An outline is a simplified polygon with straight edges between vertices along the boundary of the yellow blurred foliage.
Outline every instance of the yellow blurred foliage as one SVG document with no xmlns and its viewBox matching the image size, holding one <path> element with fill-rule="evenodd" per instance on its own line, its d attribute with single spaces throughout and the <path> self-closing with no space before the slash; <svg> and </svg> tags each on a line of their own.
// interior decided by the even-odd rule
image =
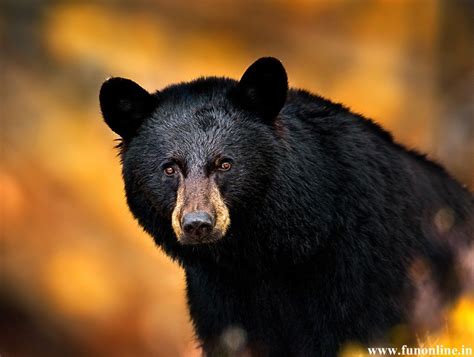
<svg viewBox="0 0 474 357">
<path fill-rule="evenodd" d="M 11 175 L 6 172 L 0 167 L 0 195 L 2 198 L 3 202 L 0 208 L 0 214 L 2 218 L 6 221 L 14 221 L 19 218 L 23 208 L 24 202 L 24 198 L 23 193 L 14 176 Z"/>
<path fill-rule="evenodd" d="M 448 314 L 446 328 L 436 335 L 435 334 L 435 339 L 439 339 L 440 343 L 446 346 L 460 346 L 463 344 L 468 344 L 474 342 L 474 296 L 466 295 L 460 299 L 454 307 L 450 310 Z"/>
<path fill-rule="evenodd" d="M 120 305 L 120 297 L 124 295 L 124 291 L 119 288 L 115 280 L 113 271 L 109 271 L 111 268 L 106 266 L 106 259 L 95 258 L 91 257 L 89 252 L 85 252 L 76 248 L 63 251 L 59 251 L 49 259 L 44 269 L 43 277 L 51 302 L 60 313 L 67 316 L 78 317 L 88 316 L 93 317 L 101 316 L 106 317 L 114 314 Z"/>
<path fill-rule="evenodd" d="M 474 341 L 474 296 L 466 295 L 461 298 L 457 303 L 446 312 L 445 323 L 439 330 L 426 333 L 414 343 L 410 338 L 410 334 L 406 331 L 407 327 L 400 326 L 394 329 L 390 345 L 364 346 L 354 343 L 347 343 L 341 350 L 340 357 L 361 357 L 374 356 L 368 351 L 368 347 L 380 347 L 384 348 L 393 347 L 398 348 L 399 355 L 403 355 L 401 349 L 403 345 L 413 348 L 415 347 L 436 348 L 436 346 L 441 346 L 445 348 L 455 348 L 460 349 L 463 347 L 472 347 L 472 341 Z"/>
<path fill-rule="evenodd" d="M 244 46 L 238 46 L 238 40 L 223 33 L 208 32 L 205 28 L 197 31 L 181 33 L 180 38 L 174 33 L 180 29 L 169 25 L 167 21 L 159 21 L 159 17 L 146 11 L 128 11 L 124 9 L 106 8 L 97 5 L 74 3 L 60 5 L 50 13 L 45 25 L 45 41 L 54 56 L 59 60 L 67 63 L 79 60 L 103 65 L 111 76 L 122 76 L 135 78 L 151 89 L 163 86 L 176 80 L 173 73 L 180 72 L 183 79 L 189 79 L 206 74 L 236 76 L 240 75 L 241 63 L 245 63 Z M 236 63 L 235 71 L 229 71 L 229 63 Z M 182 57 L 181 53 L 192 53 L 193 57 Z"/>
<path fill-rule="evenodd" d="M 44 34 L 48 45 L 54 56 L 61 61 L 73 62 L 78 59 L 95 63 L 102 63 L 110 69 L 111 73 L 128 73 L 132 75 L 134 67 L 140 71 L 160 68 L 160 59 L 164 58 L 164 34 L 158 21 L 154 21 L 150 14 L 122 11 L 92 4 L 82 3 L 74 4 L 62 4 L 49 13 L 45 26 Z"/>
</svg>

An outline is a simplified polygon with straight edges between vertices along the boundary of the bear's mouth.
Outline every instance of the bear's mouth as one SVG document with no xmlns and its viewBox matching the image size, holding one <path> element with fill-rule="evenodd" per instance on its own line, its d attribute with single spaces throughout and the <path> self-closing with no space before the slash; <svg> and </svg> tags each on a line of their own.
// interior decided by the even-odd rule
<svg viewBox="0 0 474 357">
<path fill-rule="evenodd" d="M 191 235 L 181 234 L 178 238 L 178 242 L 182 245 L 197 245 L 212 244 L 217 242 L 224 238 L 224 236 L 221 232 L 217 231 L 214 231 L 206 235 L 198 237 L 195 237 Z"/>
</svg>

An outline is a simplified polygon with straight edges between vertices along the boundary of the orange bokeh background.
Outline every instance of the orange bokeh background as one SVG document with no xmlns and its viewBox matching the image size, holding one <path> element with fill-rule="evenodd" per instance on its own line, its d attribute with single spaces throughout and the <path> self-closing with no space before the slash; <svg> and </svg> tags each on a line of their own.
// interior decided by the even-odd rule
<svg viewBox="0 0 474 357">
<path fill-rule="evenodd" d="M 344 104 L 378 122 L 393 133 L 397 140 L 438 160 L 472 190 L 474 186 L 474 132 L 472 99 L 473 59 L 473 4 L 461 1 L 293 1 L 207 0 L 191 2 L 182 0 L 94 1 L 26 1 L 4 0 L 0 14 L 1 70 L 3 81 L 1 92 L 1 230 L 0 353 L 14 356 L 199 356 L 186 308 L 183 273 L 153 243 L 133 219 L 125 204 L 119 161 L 113 148 L 115 137 L 102 121 L 98 105 L 98 91 L 103 80 L 111 75 L 131 78 L 151 91 L 172 83 L 206 75 L 215 75 L 239 78 L 247 66 L 260 56 L 276 56 L 284 62 L 292 87 L 302 87 Z M 450 317 L 451 334 L 437 336 L 454 344 L 474 341 L 474 306 L 472 296 L 466 294 L 455 307 Z"/>
</svg>

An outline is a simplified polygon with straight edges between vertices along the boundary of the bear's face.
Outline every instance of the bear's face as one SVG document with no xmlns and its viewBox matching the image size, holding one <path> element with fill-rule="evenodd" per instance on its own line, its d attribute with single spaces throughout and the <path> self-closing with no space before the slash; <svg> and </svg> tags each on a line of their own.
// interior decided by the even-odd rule
<svg viewBox="0 0 474 357">
<path fill-rule="evenodd" d="M 122 137 L 122 152 L 123 174 L 128 202 L 132 211 L 143 225 L 146 210 L 156 212 L 156 224 L 168 224 L 181 244 L 207 243 L 219 240 L 228 233 L 234 215 L 243 213 L 257 203 L 254 198 L 261 195 L 267 187 L 275 167 L 276 153 L 274 121 L 285 102 L 287 89 L 286 73 L 278 60 L 266 57 L 254 63 L 245 73 L 239 82 L 227 79 L 209 78 L 172 86 L 151 95 L 132 81 L 120 78 L 111 78 L 102 85 L 100 96 L 102 113 L 107 124 Z"/>
</svg>

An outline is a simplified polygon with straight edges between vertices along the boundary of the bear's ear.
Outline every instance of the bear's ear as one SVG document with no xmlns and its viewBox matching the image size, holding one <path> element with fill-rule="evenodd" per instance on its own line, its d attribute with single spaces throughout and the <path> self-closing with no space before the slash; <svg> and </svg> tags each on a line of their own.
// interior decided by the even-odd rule
<svg viewBox="0 0 474 357">
<path fill-rule="evenodd" d="M 288 89 L 288 82 L 286 72 L 282 64 L 278 59 L 271 57 L 263 57 L 254 62 L 245 72 L 237 85 L 234 98 L 238 105 L 247 110 L 255 112 L 265 119 L 270 120 L 274 119 L 278 114 L 285 103 Z"/>
<path fill-rule="evenodd" d="M 132 138 L 145 118 L 150 115 L 155 108 L 157 100 L 155 96 L 151 94 L 134 82 L 128 79 L 116 77 L 109 79 L 102 84 L 99 96 L 101 111 L 105 122 L 111 129 L 125 140 Z"/>
</svg>

